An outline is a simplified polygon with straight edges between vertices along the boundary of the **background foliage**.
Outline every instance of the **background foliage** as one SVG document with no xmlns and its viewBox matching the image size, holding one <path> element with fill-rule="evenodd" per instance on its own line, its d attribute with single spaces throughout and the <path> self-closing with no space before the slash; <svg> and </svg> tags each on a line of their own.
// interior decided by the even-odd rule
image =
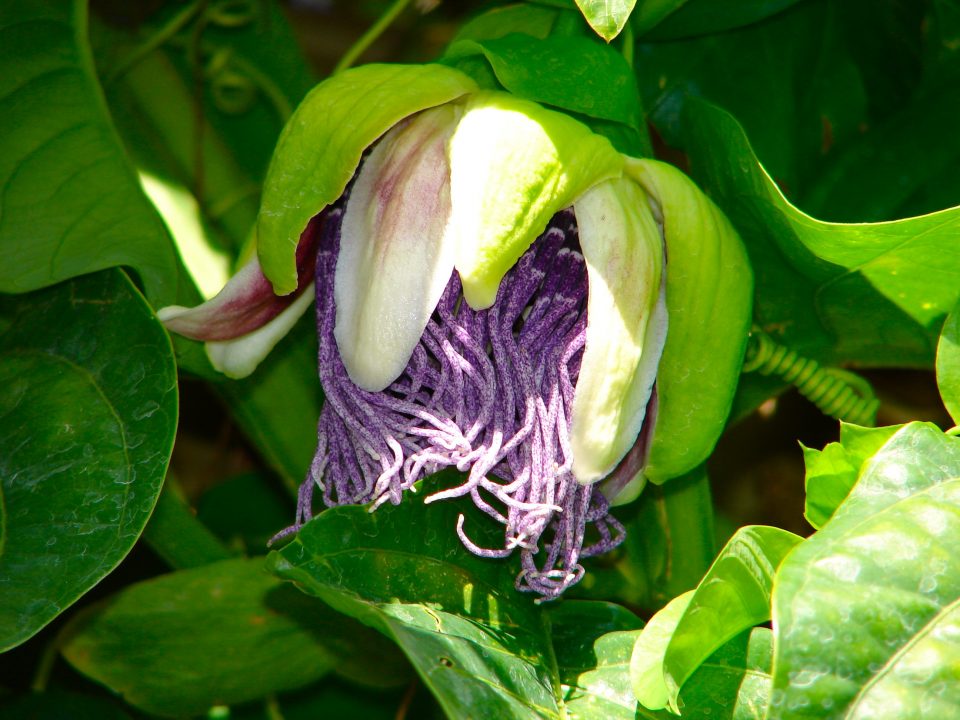
<svg viewBox="0 0 960 720">
<path fill-rule="evenodd" d="M 0 646 L 0 714 L 12 717 L 341 717 L 666 718 L 952 717 L 960 713 L 958 690 L 960 447 L 950 431 L 960 408 L 960 210 L 959 141 L 960 8 L 954 0 L 576 0 L 440 3 L 238 0 L 94 1 L 9 0 L 0 7 Z M 152 310 L 173 303 L 190 305 L 215 292 L 249 248 L 263 177 L 282 125 L 314 82 L 352 61 L 428 61 L 441 58 L 488 83 L 571 113 L 633 155 L 656 155 L 686 170 L 726 213 L 744 240 L 755 273 L 754 331 L 730 426 L 708 464 L 616 511 L 630 533 L 621 549 L 591 561 L 585 578 L 564 600 L 539 606 L 513 590 L 514 564 L 470 556 L 450 530 L 461 507 L 411 501 L 370 514 L 354 506 L 326 511 L 287 546 L 266 556 L 266 540 L 293 518 L 295 491 L 313 454 L 320 396 L 311 319 L 301 323 L 250 379 L 226 382 L 213 371 L 197 342 L 168 338 Z M 840 425 L 836 417 L 881 426 Z"/>
</svg>

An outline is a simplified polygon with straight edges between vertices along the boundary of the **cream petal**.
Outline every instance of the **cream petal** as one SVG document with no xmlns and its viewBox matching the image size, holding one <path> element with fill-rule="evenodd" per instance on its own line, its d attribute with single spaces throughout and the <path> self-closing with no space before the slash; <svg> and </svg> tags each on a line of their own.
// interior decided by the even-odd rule
<svg viewBox="0 0 960 720">
<path fill-rule="evenodd" d="M 381 391 L 402 373 L 452 273 L 454 264 L 454 246 L 447 231 L 450 214 L 449 173 L 447 145 L 460 111 L 456 105 L 446 105 L 423 112 L 392 129 L 374 149 L 364 163 L 351 192 L 344 215 L 334 285 L 336 308 L 335 338 L 347 372 L 358 386 L 369 391 Z"/>
<path fill-rule="evenodd" d="M 667 330 L 666 305 L 662 290 L 664 256 L 662 237 L 644 191 L 631 180 L 618 179 L 601 183 L 585 194 L 575 205 L 581 245 L 587 266 L 589 286 L 586 345 L 574 397 L 571 425 L 573 472 L 580 483 L 594 483 L 607 476 L 633 446 L 643 424 Z"/>
</svg>

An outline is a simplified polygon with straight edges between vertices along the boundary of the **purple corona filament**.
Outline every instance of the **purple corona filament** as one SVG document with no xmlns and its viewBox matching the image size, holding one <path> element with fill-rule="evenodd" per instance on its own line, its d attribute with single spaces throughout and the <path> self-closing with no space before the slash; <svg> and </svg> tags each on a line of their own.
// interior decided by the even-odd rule
<svg viewBox="0 0 960 720">
<path fill-rule="evenodd" d="M 573 477 L 569 425 L 586 332 L 587 274 L 583 258 L 577 251 L 577 226 L 572 210 L 561 211 L 503 279 L 494 306 L 475 312 L 463 301 L 459 279 L 455 271 L 403 374 L 381 393 L 361 390 L 349 379 L 334 338 L 335 310 L 333 289 L 344 199 L 313 221 L 321 226 L 316 268 L 317 317 L 320 379 L 326 399 L 318 424 L 318 446 L 311 469 L 300 490 L 296 524 L 277 537 L 292 533 L 311 518 L 314 488 L 320 488 L 324 505 L 400 503 L 403 492 L 428 475 L 450 466 L 467 475 L 462 485 L 428 495 L 426 504 L 468 495 L 477 507 L 505 528 L 503 547 L 482 548 L 469 539 L 462 514 L 455 529 L 466 548 L 480 557 L 501 558 L 519 551 L 522 569 L 515 584 L 519 590 L 536 593 L 543 600 L 554 599 L 584 575 L 579 559 L 609 551 L 624 539 L 624 527 L 609 514 L 607 500 L 595 486 L 583 486 Z M 584 546 L 587 525 L 596 529 L 594 543 Z"/>
</svg>

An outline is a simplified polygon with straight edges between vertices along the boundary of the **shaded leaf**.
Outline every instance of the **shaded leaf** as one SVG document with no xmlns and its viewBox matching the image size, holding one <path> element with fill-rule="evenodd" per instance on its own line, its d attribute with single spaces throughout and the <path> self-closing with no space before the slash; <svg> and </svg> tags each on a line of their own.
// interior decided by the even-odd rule
<svg viewBox="0 0 960 720">
<path fill-rule="evenodd" d="M 403 662 L 382 637 L 276 580 L 265 571 L 262 559 L 235 559 L 177 572 L 129 586 L 107 601 L 91 608 L 65 629 L 63 655 L 76 669 L 120 694 L 135 707 L 167 717 L 202 713 L 214 705 L 238 703 L 308 684 L 335 669 L 374 683 L 389 684 L 404 680 Z M 377 673 L 369 673 L 371 659 L 376 658 Z"/>
<path fill-rule="evenodd" d="M 48 690 L 43 692 L 32 692 L 0 703 L 0 715 L 21 720 L 130 720 L 130 716 L 114 702 L 105 699 L 59 690 Z"/>
<path fill-rule="evenodd" d="M 141 296 L 121 271 L 109 271 L 68 282 L 24 296 L 0 298 L 0 314 L 12 323 L 0 339 L 0 471 L 7 514 L 6 541 L 0 561 L 0 648 L 7 649 L 30 637 L 111 571 L 130 550 L 150 516 L 162 484 L 173 442 L 177 419 L 176 371 L 168 337 Z"/>
<path fill-rule="evenodd" d="M 841 422 L 839 442 L 829 444 L 821 451 L 802 447 L 806 469 L 805 487 L 806 493 L 804 516 L 814 528 L 819 528 L 827 521 L 855 484 L 866 461 L 882 447 L 903 425 L 877 428 L 866 428 Z"/>
<path fill-rule="evenodd" d="M 674 0 L 675 10 L 656 25 L 644 24 L 654 29 L 649 35 L 659 40 L 684 38 L 693 36 L 726 31 L 759 22 L 778 13 L 796 4 L 799 0 L 688 0 L 679 3 Z"/>
<path fill-rule="evenodd" d="M 960 537 L 960 479 L 960 440 L 946 436 L 930 424 L 912 423 L 899 430 L 869 462 L 853 490 L 822 529 L 793 552 L 779 569 L 773 600 L 774 625 L 777 635 L 773 694 L 770 715 L 772 719 L 820 717 L 951 717 L 960 710 L 956 689 L 956 609 L 960 594 L 960 562 L 954 549 Z"/>
</svg>

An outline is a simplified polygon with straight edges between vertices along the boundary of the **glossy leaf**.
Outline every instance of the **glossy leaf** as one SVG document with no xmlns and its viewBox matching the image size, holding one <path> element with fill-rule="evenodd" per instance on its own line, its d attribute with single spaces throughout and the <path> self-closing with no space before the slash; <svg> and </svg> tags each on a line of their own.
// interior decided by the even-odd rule
<svg viewBox="0 0 960 720">
<path fill-rule="evenodd" d="M 803 447 L 806 476 L 805 483 L 806 495 L 804 516 L 813 527 L 818 528 L 825 524 L 855 484 L 865 464 L 902 426 L 893 426 L 877 428 L 867 428 L 841 423 L 839 442 L 829 444 L 821 451 Z"/>
<path fill-rule="evenodd" d="M 609 603 L 569 601 L 561 603 L 548 612 L 561 687 L 562 698 L 568 717 L 617 720 L 633 720 L 637 715 L 637 703 L 629 682 L 629 662 L 636 635 L 643 622 L 623 607 Z"/>
<path fill-rule="evenodd" d="M 937 350 L 936 363 L 937 384 L 944 404 L 955 424 L 960 424 L 960 311 L 955 307 L 946 320 L 943 326 Z"/>
<path fill-rule="evenodd" d="M 609 42 L 619 35 L 626 24 L 638 0 L 576 0 L 577 4 L 587 21 L 596 33 L 606 41 Z"/>
<path fill-rule="evenodd" d="M 773 647 L 773 632 L 766 627 L 758 627 L 740 634 L 726 643 L 703 662 L 683 686 L 678 703 L 683 718 L 695 720 L 764 720 L 772 685 L 771 671 Z"/>
<path fill-rule="evenodd" d="M 145 526 L 159 494 L 172 447 L 177 420 L 176 372 L 169 340 L 142 297 L 120 271 L 106 271 L 23 296 L 0 298 L 0 314 L 12 324 L 0 337 L 0 470 L 7 516 L 6 540 L 0 560 L 0 648 L 9 648 L 30 637 L 109 573 L 127 554 Z"/>
<path fill-rule="evenodd" d="M 129 586 L 106 602 L 83 613 L 65 631 L 64 656 L 77 670 L 124 696 L 126 701 L 137 708 L 165 716 L 198 715 L 214 705 L 239 703 L 308 684 L 334 670 L 384 684 L 404 680 L 404 662 L 382 637 L 281 583 L 266 572 L 262 559 L 234 559 L 162 576 Z M 371 677 L 367 671 L 374 657 L 378 673 Z"/>
<path fill-rule="evenodd" d="M 0 186 L 5 200 L 0 227 L 0 291 L 16 293 L 37 289 L 77 275 L 124 264 L 135 268 L 151 301 L 159 305 L 190 299 L 190 289 L 181 286 L 176 252 L 156 211 L 144 195 L 111 124 L 95 74 L 86 39 L 86 2 L 11 0 L 0 13 L 0 63 L 5 68 L 0 80 L 0 108 L 6 128 L 0 138 Z"/>
<path fill-rule="evenodd" d="M 657 710 L 668 707 L 670 692 L 665 680 L 664 669 L 664 659 L 671 640 L 692 599 L 695 591 L 691 590 L 677 596 L 653 616 L 639 635 L 632 652 L 630 670 L 631 683 L 636 696 L 644 707 Z"/>
<path fill-rule="evenodd" d="M 828 716 L 848 718 L 889 717 L 951 717 L 960 707 L 954 680 L 943 681 L 955 671 L 958 656 L 956 607 L 960 596 L 960 564 L 955 549 L 960 533 L 960 479 L 960 440 L 946 436 L 930 424 L 912 423 L 899 430 L 868 463 L 855 487 L 823 528 L 788 557 L 778 573 L 773 602 L 773 619 L 776 632 L 775 676 L 770 718 L 774 720 Z"/>
<path fill-rule="evenodd" d="M 822 361 L 896 364 L 929 363 L 942 317 L 953 307 L 960 292 L 956 269 L 960 264 L 960 208 L 893 222 L 847 225 L 818 222 L 790 204 L 754 157 L 744 132 L 729 114 L 703 101 L 691 101 L 688 108 L 688 149 L 696 160 L 695 173 L 738 229 L 756 266 L 766 267 L 763 277 L 758 278 L 756 314 L 760 326 L 779 330 L 778 341 Z"/>
<path fill-rule="evenodd" d="M 641 110 L 633 73 L 618 52 L 591 38 L 553 36 L 541 38 L 515 33 L 501 37 L 478 40 L 464 40 L 452 44 L 443 59 L 450 62 L 474 55 L 483 55 L 491 65 L 498 81 L 507 90 L 521 97 L 593 118 L 615 122 L 637 128 L 641 120 Z"/>
<path fill-rule="evenodd" d="M 465 530 L 480 545 L 495 544 L 497 532 L 493 522 L 466 503 L 441 502 L 427 507 L 412 496 L 398 506 L 385 505 L 372 514 L 359 505 L 330 508 L 303 528 L 293 542 L 268 557 L 268 564 L 276 573 L 339 610 L 381 630 L 398 644 L 449 715 L 460 717 L 481 706 L 490 716 L 503 718 L 560 717 L 555 689 L 556 671 L 549 662 L 549 628 L 538 605 L 514 589 L 515 564 L 473 556 L 462 546 L 455 530 L 459 512 L 466 514 Z"/>
<path fill-rule="evenodd" d="M 656 632 L 648 630 L 640 636 L 634 656 L 634 685 L 643 689 L 640 699 L 647 707 L 656 708 L 660 700 L 675 712 L 679 710 L 678 697 L 685 682 L 708 657 L 730 639 L 769 619 L 774 575 L 783 558 L 801 541 L 800 537 L 781 529 L 762 526 L 748 526 L 737 531 L 720 553 L 688 601 L 676 604 L 664 617 L 672 619 L 682 609 L 659 661 L 664 635 L 661 620 L 656 626 L 652 621 L 648 628 L 658 628 Z"/>
</svg>

